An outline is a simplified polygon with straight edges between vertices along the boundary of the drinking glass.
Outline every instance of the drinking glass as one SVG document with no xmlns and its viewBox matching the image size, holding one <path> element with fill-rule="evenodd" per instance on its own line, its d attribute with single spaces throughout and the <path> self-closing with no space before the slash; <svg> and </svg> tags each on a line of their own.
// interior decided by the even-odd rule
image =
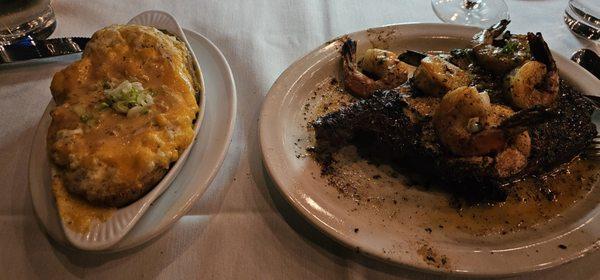
<svg viewBox="0 0 600 280">
<path fill-rule="evenodd" d="M 50 4 L 50 0 L 0 0 L 0 45 L 8 44 L 26 36 L 30 36 L 35 39 L 43 39 L 48 37 L 54 30 L 56 26 L 56 22 L 54 12 Z"/>
<path fill-rule="evenodd" d="M 508 8 L 504 0 L 433 0 L 430 2 L 435 13 L 441 20 L 445 22 L 465 25 L 476 26 L 483 28 L 487 28 L 503 19 L 509 19 Z"/>
<path fill-rule="evenodd" d="M 570 0 L 566 9 L 564 17 L 565 22 L 574 33 L 591 40 L 600 40 L 600 0 Z"/>
</svg>

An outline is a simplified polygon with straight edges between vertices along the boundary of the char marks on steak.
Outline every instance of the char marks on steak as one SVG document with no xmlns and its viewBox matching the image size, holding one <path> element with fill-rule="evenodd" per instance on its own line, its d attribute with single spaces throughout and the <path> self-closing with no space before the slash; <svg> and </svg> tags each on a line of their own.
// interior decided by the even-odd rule
<svg viewBox="0 0 600 280">
<path fill-rule="evenodd" d="M 526 175 L 541 174 L 572 158 L 588 146 L 596 134 L 596 128 L 591 119 L 593 108 L 591 104 L 577 92 L 562 82 L 560 90 L 561 96 L 553 110 L 557 114 L 541 123 L 537 123 L 528 127 L 532 140 L 532 151 L 526 168 L 519 173 L 509 177 L 500 177 L 494 168 L 494 160 L 492 156 L 467 157 L 457 157 L 451 154 L 440 144 L 431 120 L 432 108 L 436 108 L 438 100 L 427 97 L 415 97 L 406 89 L 379 91 L 369 98 L 357 101 L 349 106 L 321 117 L 312 123 L 316 138 L 315 154 L 318 161 L 322 164 L 324 173 L 330 172 L 334 152 L 346 145 L 355 145 L 361 154 L 383 160 L 427 175 L 439 181 L 445 190 L 471 201 L 503 201 L 510 190 L 510 182 L 517 180 Z"/>
</svg>

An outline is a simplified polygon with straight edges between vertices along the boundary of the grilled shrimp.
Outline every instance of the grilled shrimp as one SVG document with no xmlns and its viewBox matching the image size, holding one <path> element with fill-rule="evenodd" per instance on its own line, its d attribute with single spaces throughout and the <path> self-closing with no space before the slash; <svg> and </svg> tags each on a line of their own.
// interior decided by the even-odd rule
<svg viewBox="0 0 600 280">
<path fill-rule="evenodd" d="M 446 94 L 442 99 L 433 116 L 433 123 L 441 142 L 455 155 L 464 157 L 479 156 L 494 154 L 503 158 L 503 162 L 510 160 L 526 161 L 530 151 L 530 143 L 527 126 L 546 120 L 552 112 L 538 107 L 521 111 L 515 114 L 510 108 L 501 105 L 491 104 L 489 97 L 486 92 L 478 92 L 475 87 L 460 87 Z M 517 152 L 521 155 L 517 158 L 510 158 L 516 156 Z"/>
<path fill-rule="evenodd" d="M 530 56 L 528 42 L 526 36 L 522 35 L 511 35 L 508 31 L 503 33 L 510 21 L 508 20 L 503 20 L 493 26 L 478 33 L 474 36 L 472 41 L 474 54 L 476 59 L 484 68 L 497 74 L 504 74 L 525 62 Z"/>
<path fill-rule="evenodd" d="M 559 87 L 559 79 L 557 67 L 550 51 L 541 34 L 528 33 L 527 36 L 531 50 L 532 59 L 521 66 L 513 70 L 505 79 L 505 85 L 507 88 L 507 94 L 508 98 L 515 107 L 522 109 L 530 108 L 537 105 L 542 106 L 551 106 L 558 97 Z"/>
<path fill-rule="evenodd" d="M 411 71 L 411 66 L 397 59 L 397 55 L 389 51 L 378 49 L 371 49 L 367 50 L 364 57 L 359 64 L 356 61 L 356 42 L 349 38 L 344 44 L 342 48 L 344 84 L 352 93 L 360 97 L 368 97 L 377 90 L 392 89 L 397 87 L 406 82 Z"/>
<path fill-rule="evenodd" d="M 485 155 L 503 149 L 505 145 L 505 140 L 503 135 L 500 130 L 483 127 L 486 123 L 491 107 L 489 96 L 484 92 L 478 92 L 476 88 L 463 86 L 453 90 L 446 94 L 442 99 L 433 117 L 433 122 L 438 135 L 442 143 L 454 154 L 460 156 L 474 156 Z"/>
<path fill-rule="evenodd" d="M 414 72 L 413 82 L 414 86 L 424 93 L 431 96 L 441 96 L 445 94 L 449 91 L 453 90 L 462 86 L 467 86 L 471 83 L 472 79 L 469 73 L 463 70 L 439 56 L 428 55 L 428 56 L 422 59 L 420 64 Z"/>
<path fill-rule="evenodd" d="M 389 51 L 375 48 L 365 50 L 363 58 L 359 61 L 358 66 L 365 72 L 370 74 L 376 78 L 379 79 L 388 74 L 388 71 L 392 71 L 405 70 L 398 68 L 394 67 L 398 64 L 397 55 L 393 52 Z M 400 72 L 399 75 L 405 75 L 407 72 Z"/>
</svg>

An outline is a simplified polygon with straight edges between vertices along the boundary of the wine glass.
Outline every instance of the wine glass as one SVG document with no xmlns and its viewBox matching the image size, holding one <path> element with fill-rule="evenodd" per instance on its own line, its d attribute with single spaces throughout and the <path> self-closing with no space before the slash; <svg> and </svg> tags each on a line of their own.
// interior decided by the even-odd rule
<svg viewBox="0 0 600 280">
<path fill-rule="evenodd" d="M 433 9 L 436 14 L 443 22 L 481 27 L 482 28 L 487 28 L 503 19 L 509 19 L 508 8 L 504 0 L 432 0 L 431 3 Z"/>
<path fill-rule="evenodd" d="M 51 6 L 51 0 L 21 0 L 17 1 L 5 0 L 0 0 L 0 45 L 9 44 L 22 38 L 28 36 L 35 39 L 43 39 L 49 36 L 54 30 L 56 26 L 56 21 L 54 12 Z"/>
</svg>

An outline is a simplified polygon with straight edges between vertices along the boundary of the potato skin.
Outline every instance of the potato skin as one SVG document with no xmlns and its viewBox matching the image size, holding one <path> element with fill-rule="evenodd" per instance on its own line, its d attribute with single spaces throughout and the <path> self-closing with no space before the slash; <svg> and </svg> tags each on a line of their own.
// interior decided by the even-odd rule
<svg viewBox="0 0 600 280">
<path fill-rule="evenodd" d="M 131 188 L 125 185 L 116 185 L 108 180 L 101 184 L 86 182 L 77 177 L 79 172 L 66 173 L 69 174 L 63 178 L 68 191 L 85 199 L 89 202 L 95 205 L 114 207 L 123 207 L 139 199 L 151 190 L 164 176 L 168 169 L 157 168 L 146 175 L 140 180 L 141 188 Z"/>
</svg>

